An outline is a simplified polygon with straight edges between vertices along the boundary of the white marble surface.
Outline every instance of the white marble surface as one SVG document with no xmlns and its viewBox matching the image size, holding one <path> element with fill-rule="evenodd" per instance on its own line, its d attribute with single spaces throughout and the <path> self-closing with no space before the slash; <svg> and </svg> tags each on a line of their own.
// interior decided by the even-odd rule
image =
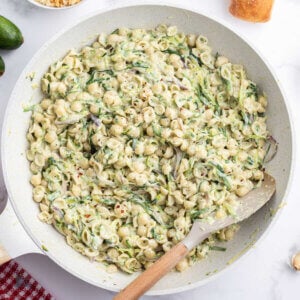
<svg viewBox="0 0 300 300">
<path fill-rule="evenodd" d="M 284 209 L 279 219 L 267 237 L 244 258 L 235 265 L 231 270 L 207 285 L 191 291 L 179 294 L 154 298 L 163 300 L 178 299 L 203 299 L 208 300 L 223 299 L 234 300 L 238 299 L 289 300 L 299 299 L 300 273 L 293 272 L 288 265 L 291 254 L 296 250 L 300 250 L 300 193 L 299 189 L 300 169 L 300 152 L 298 147 L 295 175 L 291 191 L 287 200 L 288 204 Z M 278 77 L 284 88 L 293 113 L 293 122 L 296 129 L 297 144 L 300 140 L 300 118 L 296 115 L 300 110 L 300 17 L 300 0 L 276 0 L 272 20 L 266 24 L 254 24 L 246 23 L 232 17 L 227 11 L 229 1 L 223 0 L 214 0 L 206 1 L 188 0 L 190 8 L 196 7 L 209 16 L 214 16 L 231 24 L 236 31 L 244 35 L 267 57 L 275 69 Z M 0 109 L 1 123 L 6 104 L 13 87 L 21 71 L 38 48 L 54 34 L 63 27 L 73 22 L 79 17 L 102 7 L 123 2 L 110 0 L 87 0 L 79 7 L 64 11 L 49 11 L 37 8 L 29 4 L 24 0 L 0 0 L 0 14 L 5 16 L 15 21 L 23 31 L 26 42 L 22 48 L 11 52 L 0 51 L 6 62 L 7 70 L 5 76 L 0 79 Z M 19 262 L 39 280 L 57 299 L 71 300 L 80 299 L 112 299 L 113 294 L 104 290 L 91 286 L 70 275 L 44 256 L 36 254 L 29 254 L 18 258 Z M 10 245 L 6 246 L 11 249 L 17 245 L 17 241 L 10 239 Z M 5 228 L 0 226 L 0 238 Z M 182 2 L 173 0 L 173 3 Z M 142 299 L 151 299 L 149 296 Z"/>
</svg>

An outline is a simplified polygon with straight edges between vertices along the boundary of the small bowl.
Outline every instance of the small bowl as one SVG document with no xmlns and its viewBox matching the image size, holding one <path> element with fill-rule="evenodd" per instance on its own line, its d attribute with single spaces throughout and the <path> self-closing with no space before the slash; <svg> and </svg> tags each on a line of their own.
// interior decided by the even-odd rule
<svg viewBox="0 0 300 300">
<path fill-rule="evenodd" d="M 44 5 L 34 0 L 26 0 L 33 5 L 34 5 L 41 8 L 53 10 L 57 10 L 68 9 L 75 7 L 81 4 L 87 0 L 82 0 L 79 2 L 75 4 L 69 6 L 55 7 Z"/>
</svg>

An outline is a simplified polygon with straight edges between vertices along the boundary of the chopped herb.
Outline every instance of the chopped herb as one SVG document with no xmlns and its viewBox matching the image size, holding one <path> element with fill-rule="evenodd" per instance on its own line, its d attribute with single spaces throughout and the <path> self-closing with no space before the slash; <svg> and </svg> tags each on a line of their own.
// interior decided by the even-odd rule
<svg viewBox="0 0 300 300">
<path fill-rule="evenodd" d="M 220 251 L 224 252 L 228 249 L 227 248 L 218 246 L 210 246 L 209 249 L 213 251 Z"/>
<path fill-rule="evenodd" d="M 102 83 L 102 82 L 107 80 L 110 79 L 106 77 L 96 78 L 95 79 L 96 74 L 103 73 L 105 73 L 109 75 L 110 76 L 114 76 L 114 72 L 110 69 L 106 69 L 108 70 L 97 71 L 99 70 L 94 70 L 90 73 L 91 77 L 90 78 L 86 83 L 88 85 L 92 83 L 97 82 Z"/>
<path fill-rule="evenodd" d="M 247 159 L 247 163 L 252 166 L 254 165 L 254 161 L 252 157 L 248 156 Z"/>
<path fill-rule="evenodd" d="M 228 95 L 232 95 L 232 84 L 231 80 L 230 80 L 226 78 L 222 77 L 222 82 L 225 84 L 227 93 Z"/>
<path fill-rule="evenodd" d="M 48 195 L 47 199 L 52 202 L 53 201 L 60 196 L 60 192 L 56 191 Z"/>
<path fill-rule="evenodd" d="M 215 116 L 221 116 L 222 112 L 222 111 L 218 103 L 216 103 L 215 106 L 215 113 L 214 111 Z"/>
<path fill-rule="evenodd" d="M 153 227 L 152 226 L 151 231 L 152 237 L 156 240 L 157 240 L 158 236 L 155 231 L 155 228 Z"/>
<path fill-rule="evenodd" d="M 256 99 L 258 96 L 258 88 L 254 83 L 250 83 L 248 87 L 246 95 L 248 96 L 246 97 L 249 97 L 253 95 L 254 95 Z"/>
<path fill-rule="evenodd" d="M 101 201 L 100 202 L 104 203 L 105 204 L 110 206 L 111 205 L 115 205 L 116 204 L 116 200 L 109 198 L 103 198 L 99 200 Z"/>
<path fill-rule="evenodd" d="M 202 92 L 202 89 L 200 85 L 198 84 L 197 88 L 196 89 L 196 94 L 198 98 L 198 99 L 203 105 L 210 106 L 211 104 L 206 98 Z"/>
<path fill-rule="evenodd" d="M 226 174 L 225 173 L 223 167 L 218 164 L 214 162 L 210 161 L 208 164 L 216 168 L 216 172 L 218 176 L 219 177 L 221 178 L 228 189 L 231 189 L 231 186 L 229 182 Z"/>
<path fill-rule="evenodd" d="M 243 121 L 245 125 L 250 125 L 253 121 L 253 116 L 248 113 L 244 112 L 245 111 L 240 111 L 241 115 L 243 119 Z"/>
<path fill-rule="evenodd" d="M 224 201 L 223 205 L 230 215 L 235 216 L 236 214 L 236 212 L 234 208 L 229 203 L 225 202 Z"/>
<path fill-rule="evenodd" d="M 84 196 L 82 197 L 83 201 L 88 202 L 86 201 L 91 201 L 92 199 L 93 198 L 89 195 Z"/>
<path fill-rule="evenodd" d="M 155 220 L 155 221 L 161 225 L 164 225 L 164 223 L 159 213 L 154 210 L 153 209 L 147 202 L 147 201 L 143 199 L 136 196 L 134 196 L 131 198 L 127 200 L 130 201 L 141 206 L 142 206 L 146 213 L 148 213 L 151 218 Z"/>
<path fill-rule="evenodd" d="M 207 213 L 209 210 L 209 208 L 206 208 L 198 210 L 194 209 L 190 211 L 190 216 L 192 220 L 198 219 L 200 215 Z"/>
<path fill-rule="evenodd" d="M 227 137 L 227 133 L 226 128 L 222 127 L 220 129 L 219 127 L 219 131 L 226 137 Z"/>
<path fill-rule="evenodd" d="M 76 203 L 77 203 L 77 199 L 74 197 L 68 197 L 70 198 L 66 198 L 66 201 L 69 207 L 71 208 L 75 207 Z"/>
<path fill-rule="evenodd" d="M 153 123 L 152 126 L 153 131 L 156 136 L 161 136 L 161 127 L 158 125 Z"/>
<path fill-rule="evenodd" d="M 107 85 L 103 83 L 102 82 L 102 87 L 103 87 L 105 91 L 108 91 L 112 89 Z"/>
<path fill-rule="evenodd" d="M 48 160 L 48 166 L 54 165 L 58 162 L 52 157 L 49 157 Z"/>
<path fill-rule="evenodd" d="M 114 71 L 110 69 L 106 69 L 108 70 L 97 71 L 100 73 L 102 72 L 107 74 L 111 76 L 114 76 Z"/>
<path fill-rule="evenodd" d="M 116 29 L 112 32 L 110 33 L 113 34 L 119 34 L 119 29 L 118 28 Z"/>
<path fill-rule="evenodd" d="M 41 246 L 42 250 L 43 250 L 47 252 L 48 252 L 48 250 L 45 245 L 43 245 Z"/>
<path fill-rule="evenodd" d="M 133 257 L 134 255 L 134 250 L 130 245 L 128 248 L 124 248 L 116 247 L 114 247 L 122 253 L 124 253 L 128 254 L 129 257 Z"/>
<path fill-rule="evenodd" d="M 25 112 L 34 111 L 36 107 L 35 103 L 34 105 L 28 105 L 23 108 L 23 112 Z"/>
<path fill-rule="evenodd" d="M 125 241 L 126 246 L 129 248 L 133 247 L 132 246 L 129 242 L 127 238 Z"/>
<path fill-rule="evenodd" d="M 67 72 L 65 73 L 63 73 L 60 79 L 61 81 L 65 79 L 67 76 L 68 75 Z"/>
<path fill-rule="evenodd" d="M 176 50 L 168 49 L 164 50 L 162 52 L 170 54 L 175 54 L 179 56 L 181 56 L 180 52 Z"/>
<path fill-rule="evenodd" d="M 143 62 L 139 61 L 135 62 L 134 61 L 131 65 L 131 69 L 132 67 L 141 68 L 146 68 L 144 69 L 149 68 L 149 66 Z"/>
<path fill-rule="evenodd" d="M 49 157 L 47 161 L 47 168 L 48 168 L 52 166 L 54 166 L 61 170 L 62 169 L 59 161 L 55 160 L 53 157 Z"/>
<path fill-rule="evenodd" d="M 203 64 L 200 58 L 193 54 L 191 50 L 190 53 L 190 55 L 189 55 L 192 59 L 196 60 L 199 66 L 202 66 Z"/>
<path fill-rule="evenodd" d="M 216 103 L 216 102 L 212 95 L 210 95 L 208 91 L 199 84 L 198 85 L 196 91 L 198 98 L 203 104 L 207 106 L 211 106 L 214 105 L 217 110 L 219 110 L 218 103 Z"/>
<path fill-rule="evenodd" d="M 86 83 L 88 85 L 95 82 L 100 82 L 100 79 L 95 79 L 95 75 L 97 72 L 98 71 L 93 71 L 90 78 Z M 104 80 L 102 79 L 101 79 L 102 81 Z"/>
</svg>

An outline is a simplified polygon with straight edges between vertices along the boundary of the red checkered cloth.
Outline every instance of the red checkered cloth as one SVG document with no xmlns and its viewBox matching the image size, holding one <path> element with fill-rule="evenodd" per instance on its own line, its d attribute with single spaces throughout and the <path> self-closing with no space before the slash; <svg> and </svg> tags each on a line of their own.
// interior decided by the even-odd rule
<svg viewBox="0 0 300 300">
<path fill-rule="evenodd" d="M 0 300 L 54 300 L 54 297 L 48 292 L 27 272 L 26 272 L 16 261 L 12 260 L 0 266 Z"/>
</svg>

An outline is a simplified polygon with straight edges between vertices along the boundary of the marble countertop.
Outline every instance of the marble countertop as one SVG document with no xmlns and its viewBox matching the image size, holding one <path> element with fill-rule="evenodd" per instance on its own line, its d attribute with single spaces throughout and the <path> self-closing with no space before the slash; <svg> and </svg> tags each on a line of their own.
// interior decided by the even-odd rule
<svg viewBox="0 0 300 300">
<path fill-rule="evenodd" d="M 158 297 L 154 299 L 168 300 L 173 299 L 186 299 L 193 300 L 200 299 L 211 300 L 224 299 L 237 300 L 241 299 L 286 300 L 299 299 L 300 273 L 292 270 L 289 265 L 289 260 L 294 251 L 300 251 L 300 192 L 298 187 L 300 176 L 300 159 L 297 159 L 293 184 L 286 204 L 278 221 L 264 240 L 224 275 L 204 286 L 190 291 L 179 294 Z M 276 0 L 271 21 L 265 24 L 250 24 L 234 18 L 226 11 L 230 1 L 224 0 L 213 0 L 207 1 L 189 0 L 187 5 L 198 9 L 208 16 L 214 16 L 229 23 L 238 32 L 245 36 L 268 58 L 284 88 L 293 114 L 293 122 L 296 129 L 297 144 L 300 140 L 300 118 L 296 115 L 300 110 L 300 83 L 300 0 Z M 7 72 L 0 80 L 0 119 L 2 124 L 3 114 L 10 94 L 16 81 L 22 70 L 39 47 L 63 27 L 75 21 L 79 17 L 102 7 L 107 7 L 112 4 L 121 4 L 121 0 L 87 0 L 80 6 L 66 11 L 51 11 L 34 7 L 25 0 L 0 0 L 0 14 L 5 16 L 14 21 L 22 29 L 26 42 L 21 49 L 14 51 L 0 51 L 6 63 Z M 82 299 L 112 299 L 113 293 L 92 286 L 70 275 L 46 257 L 38 254 L 29 254 L 19 257 L 18 261 L 52 293 L 58 299 L 71 300 Z M 11 238 L 9 244 L 4 246 L 12 249 L 16 247 L 17 241 Z M 0 230 L 0 236 L 9 235 L 1 225 Z M 296 157 L 300 158 L 300 152 L 298 147 Z M 179 3 L 183 1 L 174 0 L 168 2 Z M 144 296 L 145 300 L 154 298 Z"/>
</svg>

